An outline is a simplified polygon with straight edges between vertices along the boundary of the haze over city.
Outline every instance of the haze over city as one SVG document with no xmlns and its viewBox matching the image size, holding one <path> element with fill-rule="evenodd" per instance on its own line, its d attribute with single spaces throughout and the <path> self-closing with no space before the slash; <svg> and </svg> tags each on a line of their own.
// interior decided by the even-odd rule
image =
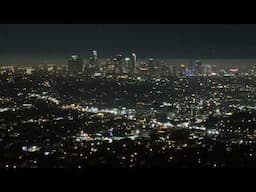
<svg viewBox="0 0 256 192">
<path fill-rule="evenodd" d="M 168 24 L 162 25 L 150 24 L 125 24 L 43 25 L 16 25 L 0 25 L 0 168 L 10 169 L 23 168 L 91 168 L 99 167 L 118 168 L 150 168 L 154 167 L 179 168 L 256 167 L 256 25 L 208 25 L 186 24 L 180 25 Z"/>
</svg>

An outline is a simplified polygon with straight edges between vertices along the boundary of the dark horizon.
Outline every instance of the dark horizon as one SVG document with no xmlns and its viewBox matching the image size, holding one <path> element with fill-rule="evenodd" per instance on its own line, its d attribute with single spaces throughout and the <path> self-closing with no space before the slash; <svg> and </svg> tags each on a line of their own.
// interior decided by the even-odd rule
<svg viewBox="0 0 256 192">
<path fill-rule="evenodd" d="M 77 54 L 83 57 L 89 57 L 92 49 L 96 49 L 100 57 L 111 57 L 117 53 L 121 53 L 128 56 L 132 50 L 135 50 L 139 58 L 145 58 L 149 57 L 160 58 L 199 58 L 226 59 L 224 58 L 243 59 L 256 58 L 256 24 L 0 24 L 0 63 L 22 63 L 26 62 L 33 63 L 43 62 L 46 60 L 57 60 L 61 61 L 70 55 Z"/>
</svg>

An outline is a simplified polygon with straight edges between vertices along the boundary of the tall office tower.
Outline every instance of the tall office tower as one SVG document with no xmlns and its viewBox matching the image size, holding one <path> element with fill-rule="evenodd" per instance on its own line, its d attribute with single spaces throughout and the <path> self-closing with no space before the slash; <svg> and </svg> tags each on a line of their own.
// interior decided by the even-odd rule
<svg viewBox="0 0 256 192">
<path fill-rule="evenodd" d="M 208 75 L 212 74 L 212 65 L 206 64 L 205 64 L 201 66 L 201 73 L 200 74 L 204 75 Z"/>
<path fill-rule="evenodd" d="M 144 76 L 148 76 L 149 75 L 148 64 L 146 61 L 143 60 L 139 62 L 138 67 L 138 72 L 140 75 L 141 77 L 141 75 Z"/>
<path fill-rule="evenodd" d="M 129 71 L 130 69 L 129 68 L 131 64 L 131 59 L 128 57 L 125 58 L 124 67 L 124 71 L 122 72 L 127 73 L 131 72 Z"/>
<path fill-rule="evenodd" d="M 154 75 L 155 74 L 155 70 L 154 59 L 153 58 L 149 58 L 148 63 L 148 67 L 150 75 Z"/>
<path fill-rule="evenodd" d="M 118 67 L 117 69 L 118 64 L 117 59 L 115 56 L 112 61 L 112 67 L 113 65 L 112 69 L 113 67 L 113 73 L 117 73 L 118 71 Z"/>
<path fill-rule="evenodd" d="M 89 58 L 88 64 L 87 69 L 88 67 L 88 73 L 92 74 L 100 71 L 101 67 L 99 64 L 98 58 L 98 54 L 96 50 L 94 50 L 93 49 L 92 54 Z"/>
<path fill-rule="evenodd" d="M 103 69 L 104 73 L 109 74 L 113 73 L 114 68 L 112 64 L 112 62 L 110 58 L 107 58 L 104 65 L 104 71 Z"/>
<path fill-rule="evenodd" d="M 201 60 L 195 60 L 195 65 L 194 63 L 195 67 L 195 71 L 196 75 L 201 74 L 202 70 L 201 72 L 202 64 Z"/>
<path fill-rule="evenodd" d="M 179 66 L 174 69 L 174 74 L 179 75 L 185 75 L 187 66 L 184 64 L 180 64 Z"/>
<path fill-rule="evenodd" d="M 133 72 L 133 73 L 137 73 L 138 66 L 136 54 L 134 52 L 132 53 L 131 62 L 131 68 Z"/>
<path fill-rule="evenodd" d="M 191 60 L 191 61 L 188 67 L 188 75 L 191 76 L 195 76 L 201 73 L 201 70 L 202 64 L 201 60 L 195 59 Z"/>
<path fill-rule="evenodd" d="M 117 54 L 114 59 L 114 66 L 115 64 L 116 73 L 123 73 L 123 64 L 124 66 L 123 58 L 121 54 Z"/>
<path fill-rule="evenodd" d="M 93 59 L 96 60 L 98 59 L 97 51 L 95 50 L 93 50 Z"/>
<path fill-rule="evenodd" d="M 191 60 L 188 66 L 188 75 L 190 76 L 194 76 L 195 74 L 195 60 L 193 60 L 195 59 Z"/>
<path fill-rule="evenodd" d="M 98 71 L 100 71 L 102 66 L 101 66 L 98 58 L 98 54 L 96 50 L 93 50 L 92 54 L 93 52 L 92 56 L 93 60 L 93 62 L 95 66 L 94 68 Z"/>
<path fill-rule="evenodd" d="M 73 73 L 78 73 L 83 71 L 83 59 L 77 55 L 75 55 L 71 56 L 70 58 L 68 58 L 67 62 L 68 68 L 68 72 Z"/>
<path fill-rule="evenodd" d="M 92 56 L 90 56 L 89 59 L 89 63 L 88 68 L 90 68 L 90 69 L 95 67 L 94 62 L 94 60 Z"/>
</svg>

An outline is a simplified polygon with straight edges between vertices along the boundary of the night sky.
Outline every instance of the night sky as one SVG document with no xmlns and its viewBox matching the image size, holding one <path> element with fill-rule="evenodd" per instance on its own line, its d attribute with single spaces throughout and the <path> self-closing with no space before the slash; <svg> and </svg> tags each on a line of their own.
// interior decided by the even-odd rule
<svg viewBox="0 0 256 192">
<path fill-rule="evenodd" d="M 90 55 L 90 50 L 94 49 L 98 50 L 99 57 L 110 57 L 117 53 L 121 53 L 127 56 L 133 48 L 136 51 L 139 58 L 155 57 L 156 58 L 191 58 L 220 59 L 227 58 L 231 59 L 242 58 L 256 58 L 256 25 L 220 24 L 221 25 L 211 24 L 141 24 L 84 24 L 76 25 L 68 24 L 64 25 L 56 24 L 0 24 L 0 64 L 11 63 L 22 63 L 63 62 L 67 56 L 74 54 L 78 54 L 86 58 Z"/>
</svg>

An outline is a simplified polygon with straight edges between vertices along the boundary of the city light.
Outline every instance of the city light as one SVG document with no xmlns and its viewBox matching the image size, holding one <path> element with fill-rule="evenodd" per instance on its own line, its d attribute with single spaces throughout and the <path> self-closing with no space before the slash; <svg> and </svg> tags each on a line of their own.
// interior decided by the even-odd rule
<svg viewBox="0 0 256 192">
<path fill-rule="evenodd" d="M 137 51 L 118 48 L 110 54 L 101 47 L 75 52 L 77 47 L 70 47 L 74 52 L 61 57 L 61 63 L 56 63 L 49 61 L 36 64 L 17 64 L 3 63 L 0 67 L 0 84 L 1 88 L 0 103 L 0 150 L 1 154 L 0 167 L 5 169 L 16 168 L 66 167 L 77 168 L 102 167 L 119 167 L 126 168 L 137 167 L 252 167 L 256 165 L 256 65 L 246 60 L 206 58 L 202 57 L 182 59 L 162 57 L 153 53 L 155 45 L 146 44 L 153 51 L 149 54 L 142 54 L 142 50 L 139 46 Z M 174 51 L 169 49 L 170 54 Z"/>
</svg>

